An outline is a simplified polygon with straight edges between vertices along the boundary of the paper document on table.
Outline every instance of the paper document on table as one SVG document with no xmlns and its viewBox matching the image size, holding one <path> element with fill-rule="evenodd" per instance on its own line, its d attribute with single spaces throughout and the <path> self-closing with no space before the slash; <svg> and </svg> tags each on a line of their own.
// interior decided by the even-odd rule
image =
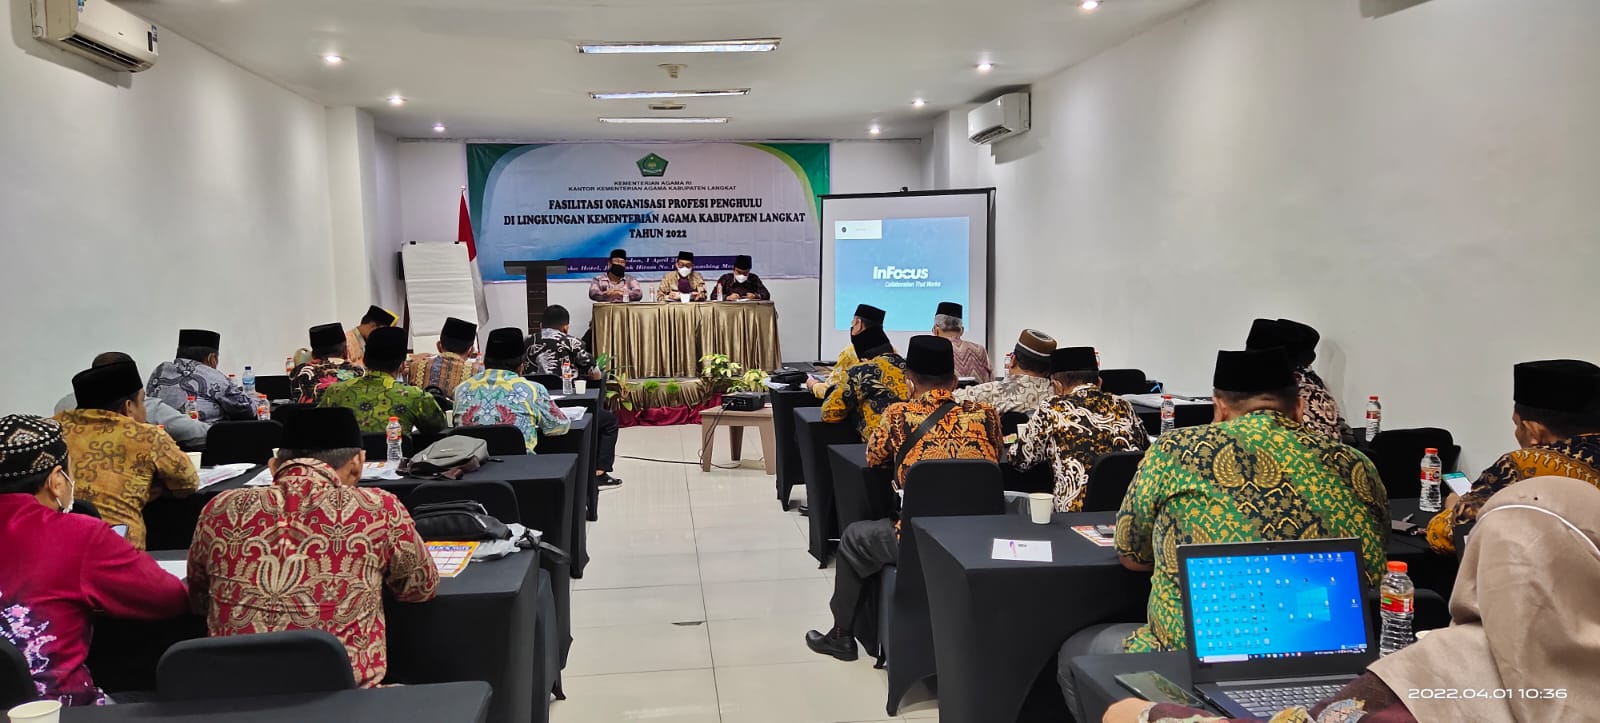
<svg viewBox="0 0 1600 723">
<path fill-rule="evenodd" d="M 559 407 L 569 420 L 574 421 L 581 420 L 587 412 L 587 408 L 582 406 L 562 406 Z"/>
<path fill-rule="evenodd" d="M 263 468 L 260 473 L 244 484 L 245 487 L 261 487 L 268 486 L 272 483 L 273 479 L 272 473 L 270 468 Z"/>
<path fill-rule="evenodd" d="M 1043 562 L 1053 562 L 1052 546 L 1050 541 L 1032 541 L 995 538 L 993 542 L 992 559 Z"/>
<path fill-rule="evenodd" d="M 1126 394 L 1121 397 L 1133 404 L 1154 408 L 1159 408 L 1162 403 L 1162 394 Z M 1173 401 L 1175 405 L 1199 405 L 1212 403 L 1211 398 L 1199 399 L 1190 399 L 1173 394 Z"/>
<path fill-rule="evenodd" d="M 210 486 L 237 476 L 256 466 L 250 463 L 237 463 L 199 469 L 199 489 L 204 489 Z"/>
<path fill-rule="evenodd" d="M 1086 539 L 1097 546 L 1102 547 L 1111 547 L 1115 544 L 1114 535 L 1104 534 L 1094 525 L 1073 525 L 1072 529 Z"/>
<path fill-rule="evenodd" d="M 156 560 L 161 569 L 181 580 L 185 579 L 187 574 L 187 560 Z"/>
<path fill-rule="evenodd" d="M 1464 496 L 1471 490 L 1472 484 L 1471 480 L 1463 473 L 1455 472 L 1442 475 L 1442 480 L 1449 488 L 1453 492 L 1459 496 Z"/>
<path fill-rule="evenodd" d="M 398 469 L 398 463 L 391 464 L 386 461 L 382 462 L 366 462 L 363 468 L 362 480 L 396 480 L 401 479 Z"/>
<path fill-rule="evenodd" d="M 458 576 L 470 561 L 479 544 L 476 540 L 471 542 L 451 541 L 429 541 L 426 545 L 432 558 L 436 565 L 442 578 L 452 578 Z"/>
</svg>

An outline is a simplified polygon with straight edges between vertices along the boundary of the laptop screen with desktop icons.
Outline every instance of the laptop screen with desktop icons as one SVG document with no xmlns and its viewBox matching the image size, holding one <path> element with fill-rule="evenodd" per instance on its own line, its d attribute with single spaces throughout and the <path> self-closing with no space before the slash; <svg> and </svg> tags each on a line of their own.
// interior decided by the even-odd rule
<svg viewBox="0 0 1600 723">
<path fill-rule="evenodd" d="M 1376 654 L 1369 627 L 1357 540 L 1314 540 L 1185 546 L 1179 548 L 1180 576 L 1185 602 L 1188 641 L 1196 671 L 1213 670 L 1227 679 L 1253 675 L 1253 670 L 1274 674 L 1356 672 Z"/>
</svg>

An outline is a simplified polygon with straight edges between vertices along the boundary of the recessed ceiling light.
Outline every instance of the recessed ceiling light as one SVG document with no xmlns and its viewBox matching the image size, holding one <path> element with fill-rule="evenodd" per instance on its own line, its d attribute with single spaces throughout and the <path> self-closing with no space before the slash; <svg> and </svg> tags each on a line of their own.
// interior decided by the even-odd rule
<svg viewBox="0 0 1600 723">
<path fill-rule="evenodd" d="M 446 132 L 446 126 L 442 123 L 435 123 L 432 130 L 436 133 L 442 133 Z"/>
<path fill-rule="evenodd" d="M 643 117 L 601 117 L 597 120 L 602 123 L 615 124 L 720 124 L 729 122 L 728 117 L 667 117 L 645 116 Z"/>
<path fill-rule="evenodd" d="M 1088 11 L 1096 9 L 1100 4 L 1099 0 L 1083 0 L 1080 6 L 1082 10 Z"/>
<path fill-rule="evenodd" d="M 590 92 L 590 97 L 597 100 L 643 100 L 689 98 L 729 96 L 741 96 L 750 93 L 750 88 L 731 89 L 652 91 Z"/>
<path fill-rule="evenodd" d="M 988 61 L 983 61 L 976 66 L 976 70 L 981 73 L 985 73 L 990 72 L 993 68 L 993 64 Z"/>
<path fill-rule="evenodd" d="M 921 108 L 926 105 L 926 101 L 922 98 L 917 98 L 912 101 L 912 107 L 917 108 Z"/>
<path fill-rule="evenodd" d="M 776 38 L 761 39 L 727 40 L 676 42 L 613 42 L 578 45 L 578 52 L 586 54 L 635 54 L 768 52 L 776 50 L 782 39 Z"/>
<path fill-rule="evenodd" d="M 329 53 L 331 54 L 325 54 L 321 57 L 325 64 L 330 65 L 338 65 L 342 63 L 344 59 L 341 55 Z"/>
<path fill-rule="evenodd" d="M 872 125 L 868 130 L 869 134 L 874 135 L 878 135 L 882 132 L 880 126 L 876 125 Z"/>
<path fill-rule="evenodd" d="M 405 104 L 407 100 L 403 97 L 398 95 L 394 95 L 387 98 L 387 103 L 392 106 L 401 106 Z"/>
</svg>

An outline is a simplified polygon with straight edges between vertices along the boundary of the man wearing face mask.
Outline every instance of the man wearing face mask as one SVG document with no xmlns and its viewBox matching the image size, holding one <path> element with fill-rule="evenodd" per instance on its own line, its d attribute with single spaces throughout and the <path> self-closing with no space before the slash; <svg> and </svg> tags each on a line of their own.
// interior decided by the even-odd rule
<svg viewBox="0 0 1600 723">
<path fill-rule="evenodd" d="M 695 257 L 692 252 L 679 251 L 676 269 L 665 276 L 657 289 L 661 301 L 676 301 L 682 298 L 679 294 L 687 294 L 689 301 L 707 301 L 706 284 L 701 275 L 693 270 Z"/>
<path fill-rule="evenodd" d="M 57 414 L 68 448 L 76 462 L 73 469 L 79 497 L 95 505 L 107 523 L 127 525 L 127 541 L 139 550 L 145 547 L 146 530 L 142 513 L 146 502 L 158 495 L 162 487 L 175 496 L 186 496 L 198 490 L 198 471 L 169 435 L 146 421 L 144 382 L 132 361 L 93 367 L 74 376 L 72 382 L 79 408 Z"/>
<path fill-rule="evenodd" d="M 593 278 L 589 290 L 589 297 L 593 302 L 608 303 L 622 303 L 641 300 L 643 296 L 642 288 L 635 278 L 626 274 L 627 252 L 619 247 L 610 253 L 607 271 Z"/>
<path fill-rule="evenodd" d="M 68 448 L 57 421 L 29 415 L 11 415 L 0 418 L 0 551 L 0 609 L 6 612 L 0 633 L 26 657 L 37 696 L 71 706 L 105 704 L 106 695 L 96 687 L 86 663 L 92 632 L 92 613 L 130 619 L 166 619 L 184 614 L 189 607 L 185 583 L 161 569 L 155 561 L 120 538 L 106 522 L 89 516 L 63 513 L 74 501 L 74 482 L 66 471 Z"/>
<path fill-rule="evenodd" d="M 771 296 L 759 276 L 751 272 L 753 264 L 752 257 L 748 255 L 738 255 L 735 260 L 733 272 L 720 277 L 715 288 L 713 299 L 720 297 L 728 301 L 769 301 Z"/>
</svg>

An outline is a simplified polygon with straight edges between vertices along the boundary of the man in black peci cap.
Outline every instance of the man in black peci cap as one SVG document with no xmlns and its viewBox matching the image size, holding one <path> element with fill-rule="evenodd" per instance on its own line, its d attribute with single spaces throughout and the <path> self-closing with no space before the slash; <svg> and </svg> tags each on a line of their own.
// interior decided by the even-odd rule
<svg viewBox="0 0 1600 723">
<path fill-rule="evenodd" d="M 418 352 L 408 357 L 403 373 L 408 383 L 428 391 L 437 393 L 448 399 L 458 385 L 468 377 L 481 370 L 481 365 L 476 360 L 473 351 L 477 341 L 477 325 L 455 317 L 447 317 L 442 327 L 436 346 L 437 354 Z"/>
<path fill-rule="evenodd" d="M 526 357 L 524 337 L 520 329 L 512 326 L 492 330 L 485 345 L 484 370 L 468 378 L 453 391 L 453 408 L 458 426 L 487 426 L 509 424 L 516 426 L 525 438 L 527 453 L 534 453 L 540 435 L 560 435 L 569 432 L 571 422 L 544 386 L 519 375 Z"/>
<path fill-rule="evenodd" d="M 393 326 L 398 320 L 398 316 L 392 312 L 373 304 L 363 316 L 357 326 L 346 332 L 347 359 L 357 365 L 364 365 L 366 344 L 368 338 L 375 329 Z"/>
<path fill-rule="evenodd" d="M 605 303 L 619 303 L 640 301 L 643 297 L 643 291 L 637 279 L 626 273 L 627 253 L 625 249 L 618 248 L 610 252 L 606 270 L 592 279 L 589 289 L 589 297 L 591 301 Z"/>
<path fill-rule="evenodd" d="M 950 340 L 955 354 L 956 373 L 958 377 L 975 379 L 980 383 L 992 381 L 993 377 L 992 365 L 989 354 L 983 345 L 962 339 L 965 330 L 963 305 L 955 302 L 941 302 L 937 305 L 934 319 L 933 334 Z"/>
<path fill-rule="evenodd" d="M 1481 507 L 1501 489 L 1526 479 L 1548 475 L 1577 479 L 1600 487 L 1600 367 L 1582 360 L 1545 360 L 1516 364 L 1513 371 L 1514 435 L 1521 448 L 1505 454 L 1481 474 L 1468 493 L 1458 499 L 1452 493 L 1445 506 L 1428 524 L 1428 541 L 1435 550 L 1444 553 L 1454 552 L 1454 528 L 1474 522 Z"/>
<path fill-rule="evenodd" d="M 842 381 L 830 388 L 821 408 L 821 421 L 832 423 L 852 422 L 864 442 L 877 425 L 880 415 L 891 405 L 909 398 L 905 375 L 906 361 L 894 349 L 883 329 L 872 327 L 852 336 L 852 348 L 861 356 L 861 361 L 845 370 Z"/>
<path fill-rule="evenodd" d="M 1320 340 L 1320 334 L 1312 326 L 1286 319 L 1256 319 L 1252 324 L 1246 343 L 1246 350 L 1258 350 L 1276 347 L 1284 349 L 1295 369 L 1295 376 L 1300 395 L 1305 404 L 1303 423 L 1312 430 L 1340 439 L 1352 437 L 1335 398 L 1322 379 L 1311 367 L 1316 357 L 1316 347 Z"/>
<path fill-rule="evenodd" d="M 853 344 L 844 348 L 840 353 L 827 379 L 823 381 L 807 378 L 806 387 L 819 399 L 825 398 L 831 388 L 843 381 L 845 372 L 850 367 L 860 363 L 860 358 Z M 856 309 L 852 319 L 850 330 L 852 337 L 868 329 L 882 329 L 887 313 L 882 309 L 866 304 L 860 304 Z"/>
<path fill-rule="evenodd" d="M 291 386 L 298 404 L 316 404 L 324 390 L 336 382 L 349 380 L 364 375 L 365 369 L 347 359 L 348 348 L 346 334 L 337 322 L 310 327 L 308 333 L 311 356 L 310 360 L 296 367 L 291 375 Z"/>
<path fill-rule="evenodd" d="M 418 432 L 428 434 L 439 432 L 445 427 L 445 419 L 439 404 L 432 395 L 418 387 L 407 384 L 399 377 L 399 370 L 405 359 L 408 334 L 402 327 L 384 327 L 376 330 L 369 336 L 367 354 L 368 367 L 366 375 L 331 385 L 323 392 L 319 405 L 325 407 L 344 407 L 353 410 L 363 434 L 384 434 L 391 416 L 400 423 L 402 435 L 409 437 Z"/>
<path fill-rule="evenodd" d="M 735 259 L 732 272 L 720 277 L 713 291 L 713 300 L 720 298 L 730 301 L 768 301 L 772 297 L 758 275 L 752 273 L 753 263 L 752 257 L 748 255 L 738 255 Z"/>
<path fill-rule="evenodd" d="M 688 251 L 679 251 L 675 269 L 664 276 L 657 289 L 659 301 L 666 302 L 678 302 L 687 294 L 687 301 L 696 302 L 707 300 L 706 284 L 700 273 L 694 270 L 695 255 Z"/>
<path fill-rule="evenodd" d="M 187 397 L 194 396 L 200 421 L 207 424 L 228 419 L 255 419 L 255 401 L 246 396 L 241 388 L 231 383 L 227 376 L 217 369 L 221 335 L 214 331 L 195 329 L 179 330 L 175 360 L 159 364 L 150 375 L 146 389 L 147 396 L 156 398 L 177 410 L 186 410 Z"/>
<path fill-rule="evenodd" d="M 1141 451 L 1149 447 L 1149 437 L 1143 424 L 1128 401 L 1101 389 L 1097 357 L 1093 347 L 1056 348 L 1051 357 L 1051 379 L 1056 395 L 1017 430 L 1017 441 L 1011 448 L 1011 463 L 1022 471 L 1047 463 L 1053 470 L 1055 509 L 1060 512 L 1080 511 L 1089 474 L 1096 459 L 1102 455 L 1117 452 Z"/>
</svg>

